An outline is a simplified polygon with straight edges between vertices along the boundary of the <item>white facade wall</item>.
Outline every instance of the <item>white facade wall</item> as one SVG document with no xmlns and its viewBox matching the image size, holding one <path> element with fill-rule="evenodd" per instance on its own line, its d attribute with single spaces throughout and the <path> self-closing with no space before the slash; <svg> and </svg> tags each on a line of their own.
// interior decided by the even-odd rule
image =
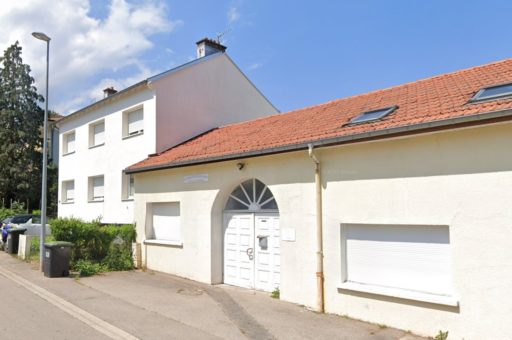
<svg viewBox="0 0 512 340">
<path fill-rule="evenodd" d="M 512 123 L 400 139 L 320 149 L 315 151 L 322 164 L 324 239 L 325 311 L 403 329 L 430 336 L 448 330 L 453 339 L 503 339 L 512 337 L 512 325 L 508 322 L 512 311 L 512 271 L 508 270 L 512 261 L 512 208 L 512 148 Z M 281 299 L 314 307 L 316 303 L 316 276 L 314 168 L 307 151 L 246 159 L 242 172 L 235 166 L 240 160 L 137 174 L 135 200 L 138 241 L 144 241 L 147 202 L 168 201 L 180 202 L 183 239 L 183 246 L 146 245 L 143 261 L 148 268 L 167 272 L 209 283 L 222 283 L 222 211 L 230 192 L 236 185 L 249 178 L 258 178 L 271 189 L 279 206 L 281 228 L 296 228 L 296 242 L 281 241 Z M 460 304 L 455 307 L 381 295 L 338 289 L 341 280 L 342 262 L 340 229 L 343 223 L 422 225 L 448 225 L 450 232 L 450 246 L 454 292 Z M 184 176 L 208 174 L 208 182 L 184 183 Z"/>
<path fill-rule="evenodd" d="M 133 223 L 133 200 L 124 200 L 122 194 L 122 171 L 130 165 L 143 159 L 155 151 L 156 130 L 155 95 L 153 90 L 145 89 L 114 103 L 60 124 L 60 143 L 62 151 L 63 136 L 71 131 L 75 130 L 75 152 L 67 155 L 61 153 L 59 168 L 59 217 L 78 217 L 88 221 L 101 217 L 102 223 Z M 141 105 L 144 109 L 144 133 L 130 138 L 123 138 L 123 112 Z M 104 187 L 105 197 L 102 202 L 88 202 L 88 177 L 98 175 L 104 175 Z M 102 120 L 103 118 L 105 122 L 105 145 L 89 148 L 89 124 Z M 62 181 L 75 180 L 75 198 L 73 203 L 62 203 Z"/>
</svg>

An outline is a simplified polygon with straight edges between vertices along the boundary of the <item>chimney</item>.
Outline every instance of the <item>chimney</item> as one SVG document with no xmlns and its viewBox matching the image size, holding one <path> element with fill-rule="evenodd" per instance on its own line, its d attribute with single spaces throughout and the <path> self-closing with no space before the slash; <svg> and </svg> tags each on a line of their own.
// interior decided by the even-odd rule
<svg viewBox="0 0 512 340">
<path fill-rule="evenodd" d="M 212 54 L 220 52 L 224 52 L 227 48 L 227 47 L 212 39 L 207 38 L 203 38 L 203 39 L 197 42 L 196 41 L 197 49 L 197 58 L 201 58 Z"/>
<path fill-rule="evenodd" d="M 106 98 L 118 92 L 118 91 L 114 89 L 115 88 L 111 86 L 111 87 L 106 88 L 103 90 L 104 94 L 104 98 Z"/>
</svg>

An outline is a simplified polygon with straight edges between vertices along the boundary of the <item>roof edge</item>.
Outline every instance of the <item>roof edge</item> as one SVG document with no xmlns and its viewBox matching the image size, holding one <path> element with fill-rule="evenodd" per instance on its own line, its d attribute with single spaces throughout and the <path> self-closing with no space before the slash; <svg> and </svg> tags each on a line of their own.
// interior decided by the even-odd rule
<svg viewBox="0 0 512 340">
<path fill-rule="evenodd" d="M 468 116 L 464 116 L 429 122 L 402 126 L 379 130 L 337 137 L 333 137 L 317 140 L 309 141 L 266 149 L 243 152 L 220 156 L 208 157 L 194 160 L 142 167 L 137 169 L 125 169 L 126 174 L 131 174 L 154 171 L 197 165 L 240 159 L 241 158 L 249 158 L 303 150 L 307 150 L 310 144 L 316 147 L 326 147 L 345 144 L 353 144 L 361 142 L 391 138 L 408 135 L 417 135 L 434 131 L 453 130 L 471 126 L 483 125 L 512 120 L 512 109 L 491 111 Z"/>
</svg>

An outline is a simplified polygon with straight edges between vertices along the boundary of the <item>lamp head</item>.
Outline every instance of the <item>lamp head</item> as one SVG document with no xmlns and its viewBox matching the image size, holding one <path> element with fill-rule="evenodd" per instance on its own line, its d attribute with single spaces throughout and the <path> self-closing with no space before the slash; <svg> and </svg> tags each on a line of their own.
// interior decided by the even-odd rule
<svg viewBox="0 0 512 340">
<path fill-rule="evenodd" d="M 45 34 L 46 33 L 38 32 L 33 32 L 32 35 L 37 39 L 42 40 L 48 42 L 52 39 Z"/>
</svg>

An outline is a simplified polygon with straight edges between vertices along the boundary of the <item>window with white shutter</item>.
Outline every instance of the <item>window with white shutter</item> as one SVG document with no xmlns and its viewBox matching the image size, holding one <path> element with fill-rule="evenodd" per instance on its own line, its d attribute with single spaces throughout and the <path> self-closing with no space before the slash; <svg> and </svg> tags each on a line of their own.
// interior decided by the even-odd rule
<svg viewBox="0 0 512 340">
<path fill-rule="evenodd" d="M 123 137 L 128 137 L 138 135 L 143 133 L 144 129 L 143 120 L 144 122 L 144 116 L 143 109 L 142 107 L 135 110 L 124 112 L 123 123 Z"/>
<path fill-rule="evenodd" d="M 63 135 L 63 155 L 68 154 L 75 152 L 75 133 L 74 131 Z"/>
<path fill-rule="evenodd" d="M 449 230 L 448 226 L 400 225 L 370 225 L 348 224 L 342 226 L 342 271 L 343 275 L 341 288 L 360 290 L 372 293 L 391 295 L 398 297 L 416 299 L 430 302 L 452 304 L 452 290 L 450 244 Z"/>
<path fill-rule="evenodd" d="M 90 138 L 89 147 L 93 147 L 103 145 L 105 144 L 105 121 L 95 123 L 91 124 L 89 130 L 89 134 Z"/>
<path fill-rule="evenodd" d="M 62 184 L 62 194 L 61 201 L 64 203 L 70 203 L 74 202 L 74 180 L 70 180 L 68 181 L 63 181 Z"/>
<path fill-rule="evenodd" d="M 152 239 L 156 240 L 173 242 L 178 243 L 182 242 L 181 231 L 180 205 L 179 202 L 168 202 L 164 203 L 151 203 L 152 217 Z"/>
<path fill-rule="evenodd" d="M 104 199 L 104 176 L 96 176 L 94 177 L 90 177 L 89 180 L 89 201 L 103 201 Z"/>
</svg>

